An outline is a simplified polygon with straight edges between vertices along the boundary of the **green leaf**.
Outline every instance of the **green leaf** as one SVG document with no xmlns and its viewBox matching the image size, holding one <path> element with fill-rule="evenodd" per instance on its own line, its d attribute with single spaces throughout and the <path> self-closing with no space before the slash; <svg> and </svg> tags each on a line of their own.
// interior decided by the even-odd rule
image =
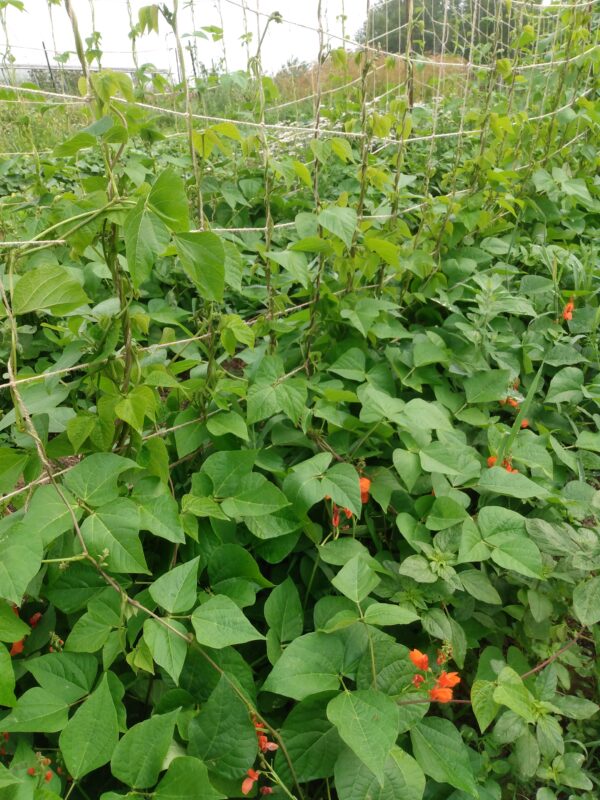
<svg viewBox="0 0 600 800">
<path fill-rule="evenodd" d="M 180 756 L 172 761 L 165 775 L 156 788 L 153 794 L 153 800 L 199 800 L 225 800 L 226 796 L 217 791 L 209 782 L 207 766 L 197 758 L 186 756 Z"/>
<path fill-rule="evenodd" d="M 14 707 L 17 703 L 17 699 L 14 692 L 16 684 L 16 680 L 11 657 L 9 651 L 4 645 L 0 644 L 0 706 Z"/>
<path fill-rule="evenodd" d="M 281 490 L 259 473 L 251 473 L 241 479 L 238 491 L 235 496 L 225 499 L 221 505 L 222 510 L 230 517 L 234 518 L 241 517 L 259 517 L 274 513 L 291 504 Z"/>
<path fill-rule="evenodd" d="M 223 298 L 225 282 L 225 253 L 222 241 L 216 234 L 206 231 L 180 234 L 174 237 L 177 251 L 183 267 L 190 280 L 197 286 L 201 296 L 204 300 L 221 302 Z"/>
<path fill-rule="evenodd" d="M 493 467 L 483 472 L 476 487 L 478 491 L 509 496 L 521 499 L 540 498 L 545 498 L 549 496 L 549 491 L 520 473 L 510 473 L 499 467 Z"/>
<path fill-rule="evenodd" d="M 27 661 L 26 667 L 41 687 L 50 693 L 70 704 L 75 703 L 90 692 L 96 677 L 98 666 L 97 660 L 91 655 L 84 653 L 54 652 Z"/>
<path fill-rule="evenodd" d="M 192 719 L 189 726 L 189 754 L 200 757 L 210 771 L 224 778 L 241 779 L 246 773 L 249 765 L 254 763 L 257 752 L 257 736 L 246 705 L 233 688 L 237 684 L 225 673 L 220 678 L 215 688 L 208 699 L 203 705 L 200 714 Z"/>
<path fill-rule="evenodd" d="M 168 168 L 157 177 L 152 186 L 147 198 L 148 207 L 156 213 L 169 229 L 175 232 L 187 231 L 189 227 L 189 210 L 184 181 L 172 168 Z"/>
<path fill-rule="evenodd" d="M 469 751 L 455 725 L 448 720 L 434 717 L 430 717 L 418 723 L 410 732 L 414 756 L 426 775 L 431 777 L 439 783 L 447 783 L 475 798 L 479 796 L 469 757 Z"/>
<path fill-rule="evenodd" d="M 339 800 L 400 800 L 421 800 L 425 789 L 425 776 L 419 765 L 413 758 L 398 747 L 394 745 L 384 765 L 384 775 L 383 786 L 379 784 L 374 774 L 349 750 L 343 751 L 335 765 L 335 784 Z"/>
<path fill-rule="evenodd" d="M 156 783 L 172 740 L 175 723 L 179 709 L 166 714 L 156 715 L 135 725 L 127 731 L 118 743 L 111 759 L 111 771 L 116 778 L 132 788 L 141 789 L 152 787 Z"/>
<path fill-rule="evenodd" d="M 399 730 L 398 709 L 394 701 L 389 697 L 373 689 L 351 692 L 343 692 L 327 704 L 327 716 L 336 727 L 341 738 L 375 776 L 381 786 L 384 781 L 384 766 L 398 735 Z"/>
<path fill-rule="evenodd" d="M 332 697 L 331 693 L 323 693 L 309 697 L 297 704 L 288 715 L 280 731 L 288 754 L 292 762 L 297 779 L 302 782 L 326 778 L 332 775 L 336 761 L 344 746 L 335 727 L 328 719 L 326 713 L 327 701 Z M 291 772 L 285 756 L 280 749 L 275 757 L 275 768 L 280 777 L 289 784 L 292 782 Z"/>
<path fill-rule="evenodd" d="M 581 369 L 574 367 L 566 367 L 554 375 L 550 383 L 546 397 L 546 402 L 551 403 L 556 403 L 567 402 L 575 404 L 581 400 L 583 396 L 582 389 L 584 381 L 584 375 Z"/>
<path fill-rule="evenodd" d="M 242 478 L 250 473 L 256 459 L 256 451 L 250 450 L 236 450 L 232 451 L 218 451 L 207 458 L 202 467 L 202 471 L 212 479 L 214 495 L 218 497 L 227 497 L 236 494 L 241 483 Z"/>
<path fill-rule="evenodd" d="M 39 486 L 32 497 L 27 514 L 27 523 L 37 531 L 45 547 L 51 544 L 57 537 L 73 528 L 73 515 L 79 522 L 84 510 L 78 505 L 70 493 L 63 486 L 61 493 L 69 504 L 71 512 L 53 485 Z"/>
<path fill-rule="evenodd" d="M 491 556 L 495 563 L 504 568 L 532 578 L 543 578 L 543 564 L 541 554 L 536 544 L 526 536 L 507 533 L 508 534 L 498 534 L 494 537 L 490 537 L 486 540 L 488 544 L 494 545 Z"/>
<path fill-rule="evenodd" d="M 328 469 L 321 481 L 321 488 L 324 496 L 329 495 L 334 503 L 343 508 L 349 508 L 352 513 L 356 516 L 360 516 L 362 509 L 359 476 L 355 468 L 349 464 L 339 464 L 339 463 Z"/>
<path fill-rule="evenodd" d="M 139 469 L 138 465 L 129 459 L 110 453 L 98 453 L 88 456 L 69 470 L 64 478 L 64 483 L 71 492 L 82 500 L 88 505 L 99 506 L 110 502 L 118 497 L 118 489 L 117 484 L 119 475 L 129 469 Z"/>
<path fill-rule="evenodd" d="M 30 628 L 14 612 L 13 606 L 6 602 L 0 600 L 0 641 L 12 643 L 19 641 L 29 634 Z"/>
<path fill-rule="evenodd" d="M 464 571 L 459 573 L 460 580 L 465 590 L 471 595 L 481 602 L 498 605 L 502 605 L 502 599 L 486 574 L 480 570 L 473 569 Z"/>
<path fill-rule="evenodd" d="M 237 605 L 228 597 L 224 595 L 212 596 L 207 602 L 195 609 L 192 615 L 192 623 L 199 643 L 218 649 L 228 646 L 264 638 L 264 636 L 251 625 Z"/>
<path fill-rule="evenodd" d="M 165 251 L 170 239 L 170 232 L 162 220 L 148 208 L 146 198 L 141 198 L 136 205 L 125 218 L 124 225 L 124 232 L 125 248 L 128 266 L 134 288 L 139 291 L 140 286 L 149 280 L 152 274 L 152 270 L 159 256 Z"/>
<path fill-rule="evenodd" d="M 149 573 L 139 535 L 139 514 L 137 506 L 128 498 L 120 498 L 101 507 L 85 519 L 81 527 L 81 532 L 89 551 L 96 557 L 101 556 L 104 551 L 108 551 L 107 561 L 110 571 L 122 573 L 132 572 L 141 573 Z"/>
<path fill-rule="evenodd" d="M 117 417 L 124 421 L 140 434 L 142 434 L 144 429 L 144 421 L 147 416 L 154 421 L 156 406 L 156 398 L 152 389 L 147 386 L 137 386 L 128 393 L 128 395 L 117 403 L 114 407 L 114 411 Z"/>
<path fill-rule="evenodd" d="M 380 582 L 380 578 L 376 575 L 365 557 L 358 553 L 357 555 L 350 559 L 331 581 L 332 585 L 339 591 L 355 603 L 360 603 Z"/>
<path fill-rule="evenodd" d="M 479 372 L 470 377 L 466 378 L 463 384 L 465 391 L 468 404 L 473 404 L 493 402 L 502 399 L 507 395 L 511 374 L 510 370 L 502 369 L 494 369 L 480 372 Z"/>
<path fill-rule="evenodd" d="M 155 662 L 167 672 L 177 686 L 186 657 L 188 645 L 186 641 L 157 620 L 148 618 L 144 623 L 144 639 Z M 170 620 L 168 624 L 182 634 L 187 635 L 185 627 L 175 620 Z"/>
<path fill-rule="evenodd" d="M 372 603 L 366 610 L 364 614 L 364 621 L 368 624 L 381 627 L 410 624 L 420 618 L 413 609 L 386 603 Z"/>
<path fill-rule="evenodd" d="M 57 697 L 41 688 L 32 688 L 20 695 L 16 705 L 8 716 L 2 720 L 2 730 L 8 732 L 53 733 L 62 730 L 67 722 L 69 705 L 62 699 Z"/>
<path fill-rule="evenodd" d="M 77 780 L 110 761 L 118 741 L 119 734 L 118 730 L 117 715 L 105 674 L 95 692 L 78 708 L 61 733 L 59 743 L 68 771 Z"/>
<path fill-rule="evenodd" d="M 353 239 L 357 226 L 357 212 L 352 208 L 344 208 L 336 206 L 332 206 L 321 211 L 317 218 L 319 225 L 342 240 L 349 249 L 351 247 Z"/>
<path fill-rule="evenodd" d="M 263 691 L 267 691 L 300 700 L 316 693 L 338 689 L 339 685 L 339 677 L 342 670 L 344 654 L 343 647 L 339 639 L 321 632 L 312 632 L 294 639 L 285 650 L 273 668 L 262 687 Z"/>
<path fill-rule="evenodd" d="M 243 417 L 235 412 L 220 412 L 220 413 L 208 419 L 206 424 L 209 432 L 214 436 L 222 436 L 231 434 L 247 442 L 249 438 L 247 427 Z"/>
<path fill-rule="evenodd" d="M 264 612 L 266 621 L 270 628 L 277 636 L 279 642 L 290 642 L 302 635 L 303 625 L 303 610 L 298 590 L 293 580 L 289 577 L 279 585 L 272 590 L 265 603 Z"/>
<path fill-rule="evenodd" d="M 20 606 L 28 585 L 35 576 L 40 568 L 43 554 L 42 544 L 36 531 L 24 522 L 19 522 L 0 533 L 0 550 L 2 554 L 0 561 L 0 597 Z"/>
<path fill-rule="evenodd" d="M 516 714 L 530 723 L 534 723 L 536 719 L 536 702 L 534 697 L 529 691 L 518 674 L 510 667 L 507 666 L 503 668 L 498 677 L 498 684 L 493 693 L 493 700 L 497 703 L 506 706 Z"/>
<path fill-rule="evenodd" d="M 68 271 L 61 267 L 48 265 L 31 270 L 21 277 L 14 289 L 12 301 L 14 314 L 19 315 L 41 310 L 51 310 L 54 315 L 60 316 L 76 309 L 90 301 L 83 289 L 81 283 L 74 279 Z"/>
<path fill-rule="evenodd" d="M 185 535 L 182 525 L 177 502 L 169 493 L 156 497 L 148 498 L 144 497 L 138 507 L 140 514 L 140 529 L 149 531 L 159 537 L 174 543 L 185 543 Z"/>
<path fill-rule="evenodd" d="M 481 680 L 475 680 L 471 688 L 471 696 L 472 708 L 482 733 L 486 730 L 494 719 L 500 707 L 495 701 L 493 697 L 495 689 L 495 684 L 489 681 Z"/>
<path fill-rule="evenodd" d="M 586 626 L 590 626 L 600 621 L 600 576 L 596 576 L 587 581 L 579 583 L 576 587 L 573 593 L 573 606 L 575 614 L 582 624 Z"/>
<path fill-rule="evenodd" d="M 149 588 L 150 595 L 155 602 L 171 614 L 186 613 L 196 604 L 198 590 L 197 585 L 197 577 L 200 558 L 196 557 L 170 570 L 153 582 Z"/>
</svg>

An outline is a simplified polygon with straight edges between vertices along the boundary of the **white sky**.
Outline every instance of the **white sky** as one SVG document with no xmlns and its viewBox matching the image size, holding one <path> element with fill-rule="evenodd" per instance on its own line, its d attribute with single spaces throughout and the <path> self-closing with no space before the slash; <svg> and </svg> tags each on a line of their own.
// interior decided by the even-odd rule
<svg viewBox="0 0 600 800">
<path fill-rule="evenodd" d="M 45 64 L 42 42 L 46 45 L 53 65 L 53 49 L 60 53 L 74 49 L 70 24 L 63 6 L 53 6 L 55 41 L 52 35 L 47 0 L 24 0 L 26 10 L 21 12 L 9 6 L 7 10 L 7 25 L 12 52 L 18 64 Z M 82 36 L 87 37 L 93 29 L 91 11 L 93 5 L 97 30 L 102 33 L 103 67 L 130 67 L 132 62 L 128 33 L 130 28 L 126 0 L 72 0 Z M 293 57 L 303 61 L 314 61 L 318 50 L 318 32 L 293 25 L 271 23 L 263 47 L 263 68 L 268 72 L 274 72 Z M 278 10 L 285 19 L 317 29 L 317 0 L 247 0 L 248 30 L 255 32 L 249 54 L 254 55 L 258 40 L 256 33 L 257 15 L 249 10 L 257 8 L 266 15 Z M 240 38 L 244 32 L 244 15 L 239 0 L 221 0 L 226 52 L 229 70 L 246 68 L 246 49 Z M 365 18 L 366 0 L 323 0 L 323 28 L 336 36 L 342 36 L 341 10 L 346 14 L 346 37 L 354 39 Z M 140 63 L 151 62 L 157 67 L 171 69 L 176 76 L 173 37 L 161 16 L 159 35 L 147 34 L 137 42 Z M 197 29 L 207 25 L 220 26 L 217 0 L 194 0 L 194 11 Z M 223 56 L 223 42 L 214 43 L 210 40 L 197 39 L 200 60 L 208 67 Z M 180 34 L 194 31 L 189 0 L 180 0 Z M 139 7 L 149 4 L 151 0 L 130 0 L 136 22 Z M 5 37 L 0 35 L 0 50 L 6 50 Z M 335 48 L 343 43 L 332 38 L 331 45 Z M 77 60 L 73 55 L 68 63 L 75 65 Z M 263 28 L 267 17 L 260 17 L 260 23 Z"/>
</svg>

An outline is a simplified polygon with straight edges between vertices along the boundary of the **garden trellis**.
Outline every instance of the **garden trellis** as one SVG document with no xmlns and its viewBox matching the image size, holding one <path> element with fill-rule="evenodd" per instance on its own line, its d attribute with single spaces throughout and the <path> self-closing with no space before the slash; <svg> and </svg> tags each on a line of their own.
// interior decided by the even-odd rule
<svg viewBox="0 0 600 800">
<path fill-rule="evenodd" d="M 0 3 L 4 46 L 0 92 L 0 298 L 0 537 L 7 566 L 0 566 L 0 618 L 11 621 L 0 648 L 0 725 L 11 738 L 0 778 L 74 798 L 135 796 L 234 797 L 258 790 L 300 800 L 420 798 L 446 784 L 449 797 L 532 796 L 539 787 L 592 792 L 594 748 L 585 757 L 571 745 L 584 735 L 575 721 L 593 716 L 585 660 L 595 643 L 600 587 L 591 532 L 597 528 L 599 463 L 597 257 L 600 16 L 599 0 L 539 4 L 522 0 L 311 0 L 311 17 L 284 0 L 167 0 L 156 5 L 110 0 L 128 22 L 131 52 L 114 47 L 97 20 L 98 3 L 73 0 L 49 0 L 52 48 L 58 63 L 42 86 L 19 80 L 16 60 L 27 45 L 10 39 L 22 3 Z M 71 682 L 50 711 L 32 711 L 37 698 L 48 706 L 50 656 Z M 63 79 L 58 31 L 69 30 L 79 81 Z M 145 62 L 167 32 L 175 50 L 170 75 Z M 10 606 L 47 621 L 19 630 Z M 292 43 L 288 63 L 266 68 L 282 40 Z M 311 55 L 294 60 L 294 41 L 313 43 Z M 507 757 L 515 775 L 489 766 Z M 430 687 L 434 649 L 442 671 Z M 120 69 L 104 66 L 108 55 L 121 58 Z M 101 742 L 96 753 L 81 744 L 87 738 Z M 444 669 L 452 657 L 463 678 Z M 435 711 L 447 701 L 458 716 Z M 570 668 L 585 686 L 571 688 Z"/>
</svg>

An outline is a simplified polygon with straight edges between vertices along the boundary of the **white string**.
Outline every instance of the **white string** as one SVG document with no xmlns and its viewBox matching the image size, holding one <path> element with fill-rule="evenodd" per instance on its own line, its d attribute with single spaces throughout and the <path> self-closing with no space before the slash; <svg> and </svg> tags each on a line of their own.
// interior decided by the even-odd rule
<svg viewBox="0 0 600 800">
<path fill-rule="evenodd" d="M 41 240 L 37 240 L 17 241 L 0 241 L 0 248 L 9 247 L 19 247 L 29 245 L 62 245 L 67 244 L 66 240 L 61 239 L 53 240 Z"/>
</svg>

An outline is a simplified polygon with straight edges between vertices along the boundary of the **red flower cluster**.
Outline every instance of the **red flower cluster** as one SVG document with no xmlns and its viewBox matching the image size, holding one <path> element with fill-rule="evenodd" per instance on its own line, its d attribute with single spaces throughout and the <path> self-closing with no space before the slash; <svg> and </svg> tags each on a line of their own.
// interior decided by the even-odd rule
<svg viewBox="0 0 600 800">
<path fill-rule="evenodd" d="M 428 690 L 429 698 L 433 701 L 444 703 L 450 702 L 453 698 L 453 688 L 459 683 L 461 679 L 457 672 L 446 672 L 444 669 L 435 680 L 434 686 Z M 409 652 L 409 659 L 416 668 L 423 672 L 430 672 L 428 655 L 421 653 L 419 650 L 415 649 Z M 418 689 L 426 682 L 427 677 L 416 673 L 412 680 L 412 684 Z M 439 666 L 447 661 L 449 654 L 446 648 L 438 651 L 437 662 Z"/>
<path fill-rule="evenodd" d="M 260 774 L 261 773 L 252 769 L 247 769 L 247 776 L 242 783 L 241 791 L 243 795 L 249 794 L 252 790 L 255 782 L 258 781 Z"/>
<path fill-rule="evenodd" d="M 572 320 L 573 313 L 575 306 L 574 307 L 573 297 L 565 306 L 562 313 L 563 320 L 568 321 Z"/>
<path fill-rule="evenodd" d="M 332 518 L 332 523 L 335 528 L 339 527 L 340 521 L 340 508 L 333 503 Z M 343 512 L 348 520 L 352 517 L 352 513 L 349 508 L 344 508 Z"/>
<path fill-rule="evenodd" d="M 512 462 L 510 458 L 508 458 L 503 460 L 502 465 L 506 470 L 507 472 L 512 473 L 517 473 L 520 471 L 517 469 L 512 467 Z"/>
<path fill-rule="evenodd" d="M 10 652 L 11 657 L 19 655 L 23 652 L 25 639 L 13 643 Z M 43 616 L 41 612 L 36 612 L 29 618 L 29 624 L 31 628 L 35 628 Z M 13 611 L 18 618 L 19 616 L 19 608 L 15 605 L 13 607 Z"/>
</svg>

